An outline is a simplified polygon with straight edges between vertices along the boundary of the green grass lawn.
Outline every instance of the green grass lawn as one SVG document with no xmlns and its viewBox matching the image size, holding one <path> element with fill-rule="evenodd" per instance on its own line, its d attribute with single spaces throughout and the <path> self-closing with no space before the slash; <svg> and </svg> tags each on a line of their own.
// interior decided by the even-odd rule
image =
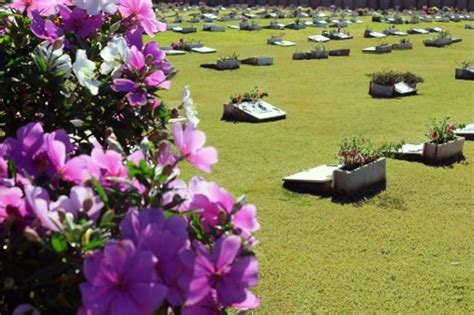
<svg viewBox="0 0 474 315">
<path fill-rule="evenodd" d="M 260 266 L 260 283 L 256 290 L 263 302 L 257 313 L 266 314 L 355 313 L 474 313 L 474 142 L 466 142 L 464 149 L 466 160 L 451 167 L 431 167 L 418 163 L 389 159 L 387 165 L 388 181 L 386 191 L 361 202 L 345 204 L 335 203 L 329 198 L 294 193 L 283 189 L 281 178 L 305 169 L 336 161 L 335 154 L 340 140 L 346 136 L 363 135 L 376 144 L 401 141 L 418 142 L 425 140 L 426 125 L 430 119 L 450 116 L 458 122 L 474 122 L 474 82 L 454 80 L 454 69 L 464 59 L 474 60 L 474 30 L 464 30 L 464 22 L 421 24 L 415 26 L 438 25 L 450 31 L 453 36 L 462 38 L 463 42 L 444 48 L 423 47 L 422 41 L 433 35 L 409 35 L 414 47 L 413 51 L 397 51 L 384 55 L 363 54 L 360 49 L 378 44 L 377 39 L 363 39 L 364 28 L 369 27 L 382 32 L 389 25 L 369 22 L 369 18 L 364 18 L 365 24 L 351 24 L 348 29 L 354 36 L 353 40 L 328 42 L 326 49 L 351 48 L 351 57 L 335 57 L 325 60 L 292 61 L 293 51 L 310 49 L 315 44 L 307 42 L 307 36 L 321 33 L 321 28 L 309 28 L 299 31 L 285 30 L 285 39 L 296 42 L 297 46 L 288 48 L 266 45 L 266 39 L 280 31 L 265 30 L 249 32 L 227 29 L 225 33 L 200 32 L 187 35 L 168 32 L 156 38 L 163 47 L 182 37 L 201 40 L 205 45 L 219 49 L 218 53 L 208 55 L 190 54 L 169 58 L 179 72 L 173 81 L 173 89 L 163 96 L 171 105 L 178 105 L 183 85 L 189 85 L 202 122 L 200 126 L 207 134 L 208 143 L 219 150 L 219 164 L 208 178 L 216 181 L 234 193 L 247 195 L 249 201 L 257 206 L 261 229 L 257 235 L 260 241 L 257 250 Z M 268 102 L 288 112 L 287 120 L 262 124 L 230 123 L 220 121 L 224 104 L 230 96 L 257 86 L 269 92 Z M 389 68 L 414 72 L 424 78 L 417 96 L 387 100 L 372 99 L 368 94 L 369 79 L 366 73 Z M 236 52 L 243 58 L 258 55 L 274 56 L 274 65 L 270 67 L 242 66 L 240 70 L 221 72 L 198 67 L 203 63 L 212 63 L 221 55 L 227 55 Z M 383 40 L 389 43 L 399 42 L 400 37 L 388 37 Z M 399 25 L 399 30 L 406 30 L 415 25 Z M 258 20 L 262 26 L 271 20 Z"/>
</svg>

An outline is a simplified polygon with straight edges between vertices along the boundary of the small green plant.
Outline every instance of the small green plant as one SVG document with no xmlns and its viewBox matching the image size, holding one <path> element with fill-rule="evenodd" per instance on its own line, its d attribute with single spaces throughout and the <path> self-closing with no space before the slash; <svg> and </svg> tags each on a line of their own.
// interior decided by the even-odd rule
<svg viewBox="0 0 474 315">
<path fill-rule="evenodd" d="M 238 104 L 244 102 L 256 102 L 268 96 L 268 93 L 264 91 L 258 89 L 258 87 L 254 87 L 254 88 L 242 94 L 234 95 L 236 96 L 231 96 L 231 102 L 235 104 Z"/>
<path fill-rule="evenodd" d="M 460 63 L 462 67 L 462 69 L 466 69 L 474 67 L 474 61 L 472 60 L 464 60 Z"/>
<path fill-rule="evenodd" d="M 218 60 L 221 61 L 240 60 L 239 59 L 239 55 L 235 52 L 234 52 L 230 55 L 226 55 L 220 56 Z"/>
<path fill-rule="evenodd" d="M 442 31 L 436 34 L 434 38 L 436 41 L 436 39 L 440 39 L 451 38 L 451 35 L 449 31 L 443 30 Z"/>
<path fill-rule="evenodd" d="M 463 126 L 462 125 L 458 125 L 454 122 L 451 121 L 450 117 L 447 117 L 443 119 L 433 119 L 428 126 L 428 131 L 426 135 L 433 143 L 440 144 L 449 142 L 456 139 L 456 135 L 454 134 L 454 130 L 458 128 Z"/>
<path fill-rule="evenodd" d="M 375 161 L 384 155 L 383 154 L 382 150 L 376 148 L 371 144 L 369 140 L 359 136 L 355 137 L 349 138 L 344 138 L 340 145 L 339 151 L 337 153 L 337 157 L 339 158 L 339 162 L 343 165 L 343 170 L 351 171 L 365 165 Z"/>
<path fill-rule="evenodd" d="M 326 51 L 326 47 L 323 45 L 316 45 L 313 50 L 313 51 L 320 52 Z"/>
<path fill-rule="evenodd" d="M 405 38 L 400 40 L 400 44 L 407 44 L 412 42 L 409 40 L 410 39 Z"/>
</svg>

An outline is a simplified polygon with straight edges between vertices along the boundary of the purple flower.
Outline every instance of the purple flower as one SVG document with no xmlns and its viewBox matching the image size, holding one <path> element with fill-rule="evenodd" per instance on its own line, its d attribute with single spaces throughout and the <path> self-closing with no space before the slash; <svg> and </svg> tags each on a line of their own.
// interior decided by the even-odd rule
<svg viewBox="0 0 474 315">
<path fill-rule="evenodd" d="M 148 89 L 151 88 L 158 89 L 156 88 L 169 89 L 170 87 L 170 81 L 168 81 L 163 71 L 159 70 L 149 69 L 146 63 L 145 56 L 137 47 L 132 46 L 130 52 L 130 57 L 128 69 L 131 74 L 136 77 L 137 82 L 124 78 L 114 79 L 113 89 L 118 92 L 126 92 L 126 97 L 131 106 L 142 106 L 147 103 Z"/>
<path fill-rule="evenodd" d="M 121 241 L 110 241 L 105 247 L 103 251 L 98 251 L 85 259 L 83 269 L 84 275 L 87 282 L 81 284 L 80 288 L 84 307 L 83 311 L 94 315 L 119 314 L 150 314 L 160 306 L 167 293 L 166 287 L 158 282 L 158 277 L 155 271 L 155 266 L 157 259 L 151 252 L 137 249 L 131 240 L 123 240 Z"/>
<path fill-rule="evenodd" d="M 38 11 L 34 10 L 32 13 L 32 18 L 30 28 L 34 35 L 39 38 L 46 40 L 52 43 L 56 42 L 57 39 L 63 35 L 63 31 L 59 28 L 51 21 L 47 19 L 43 19 Z"/>
<path fill-rule="evenodd" d="M 0 187 L 0 224 L 12 217 L 17 218 L 23 218 L 27 213 L 24 202 L 22 190 L 17 187 L 13 187 L 9 188 L 5 187 Z"/>
<path fill-rule="evenodd" d="M 240 237 L 236 236 L 221 237 L 216 243 L 211 254 L 205 246 L 196 241 L 193 242 L 194 252 L 190 251 L 183 251 L 180 257 L 182 261 L 192 273 L 191 277 L 186 274 L 181 277 L 179 281 L 180 284 L 187 294 L 187 305 L 194 305 L 198 303 L 215 289 L 217 300 L 220 305 L 227 306 L 238 307 L 243 309 L 256 308 L 259 304 L 259 300 L 249 290 L 249 288 L 257 285 L 258 279 L 258 266 L 256 258 L 252 256 L 246 256 L 238 257 L 241 252 L 241 242 Z"/>
<path fill-rule="evenodd" d="M 82 38 L 87 38 L 91 34 L 101 28 L 105 20 L 103 15 L 89 16 L 86 10 L 76 7 L 72 10 L 65 6 L 60 6 L 59 13 L 63 20 L 63 26 L 64 30 L 68 32 L 72 32 L 78 34 Z"/>
<path fill-rule="evenodd" d="M 170 304 L 175 306 L 180 305 L 183 301 L 183 295 L 177 283 L 178 277 L 185 272 L 184 267 L 180 262 L 179 255 L 181 251 L 189 246 L 189 244 L 186 220 L 180 217 L 172 217 L 165 220 L 162 209 L 143 209 L 139 211 L 134 210 L 130 210 L 120 225 L 121 237 L 132 240 L 137 247 L 141 249 L 149 250 L 155 255 L 158 260 L 156 269 L 162 281 L 168 287 L 167 299 Z"/>
<path fill-rule="evenodd" d="M 223 188 L 212 182 L 201 180 L 194 187 L 193 198 L 190 207 L 192 209 L 203 209 L 198 213 L 206 227 L 216 227 L 224 225 L 228 222 L 233 223 L 234 231 L 252 243 L 253 239 L 252 234 L 260 228 L 259 224 L 256 217 L 256 207 L 250 204 L 240 205 L 235 203 L 233 196 Z"/>
</svg>

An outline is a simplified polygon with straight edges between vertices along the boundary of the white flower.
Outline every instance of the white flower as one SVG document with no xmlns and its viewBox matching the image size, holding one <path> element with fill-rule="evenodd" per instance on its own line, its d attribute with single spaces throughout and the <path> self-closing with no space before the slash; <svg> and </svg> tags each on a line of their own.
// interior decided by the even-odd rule
<svg viewBox="0 0 474 315">
<path fill-rule="evenodd" d="M 87 13 L 93 16 L 100 14 L 102 12 L 113 14 L 118 10 L 118 8 L 116 4 L 120 1 L 118 0 L 76 0 L 75 2 L 76 6 L 87 11 Z"/>
<path fill-rule="evenodd" d="M 191 95 L 190 90 L 188 86 L 184 86 L 183 97 L 183 109 L 184 107 L 186 117 L 188 121 L 196 126 L 198 125 L 200 121 L 197 116 L 197 112 L 194 107 L 193 104 L 193 100 L 191 99 Z"/>
<path fill-rule="evenodd" d="M 129 61 L 130 50 L 127 43 L 123 37 L 116 37 L 109 41 L 106 47 L 100 52 L 100 56 L 103 58 L 104 62 L 100 68 L 100 73 L 104 75 L 111 73 L 112 76 L 116 77 L 120 76 L 125 64 Z"/>
<path fill-rule="evenodd" d="M 38 45 L 35 50 L 40 56 L 49 66 L 50 71 L 54 73 L 54 74 L 61 73 L 64 78 L 67 78 L 71 75 L 72 65 L 70 56 L 63 53 L 63 45 L 56 47 L 48 41 L 44 41 Z"/>
<path fill-rule="evenodd" d="M 98 89 L 100 82 L 95 79 L 95 72 L 96 66 L 94 62 L 88 59 L 85 50 L 78 50 L 76 53 L 76 59 L 73 65 L 73 71 L 76 76 L 78 80 L 79 84 L 85 87 L 90 90 L 91 94 L 96 95 L 98 94 Z"/>
</svg>

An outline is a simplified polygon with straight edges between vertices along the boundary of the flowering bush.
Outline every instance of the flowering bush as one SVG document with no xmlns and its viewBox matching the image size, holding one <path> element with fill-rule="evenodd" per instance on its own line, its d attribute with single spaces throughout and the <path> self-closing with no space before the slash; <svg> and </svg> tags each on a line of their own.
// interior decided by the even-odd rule
<svg viewBox="0 0 474 315">
<path fill-rule="evenodd" d="M 455 122 L 450 122 L 450 118 L 448 117 L 444 119 L 438 119 L 440 120 L 433 119 L 428 127 L 427 137 L 433 142 L 439 144 L 446 143 L 456 139 L 454 132 L 458 127 Z"/>
<path fill-rule="evenodd" d="M 231 96 L 231 102 L 235 104 L 238 104 L 244 102 L 256 102 L 268 96 L 268 93 L 264 91 L 259 90 L 257 86 L 253 89 L 248 91 L 243 94 L 239 94 L 234 96 Z"/>
<path fill-rule="evenodd" d="M 198 46 L 201 47 L 202 45 L 203 44 L 199 41 L 191 39 L 189 40 L 185 40 L 184 38 L 180 38 L 178 42 L 177 43 L 173 43 L 171 44 L 171 48 L 175 50 L 190 50 L 191 48 L 198 47 Z"/>
<path fill-rule="evenodd" d="M 384 155 L 382 150 L 373 147 L 369 140 L 361 137 L 355 137 L 351 138 L 347 138 L 342 141 L 337 155 L 341 164 L 343 165 L 343 169 L 350 171 L 362 166 L 370 163 L 375 161 Z"/>
<path fill-rule="evenodd" d="M 216 184 L 195 176 L 188 185 L 178 178 L 180 162 L 186 160 L 200 170 L 210 172 L 217 159 L 215 148 L 204 147 L 205 135 L 192 124 L 185 126 L 174 124 L 172 138 L 161 141 L 157 147 L 145 139 L 138 150 L 127 156 L 97 144 L 90 153 L 80 153 L 63 129 L 47 134 L 40 123 L 31 123 L 18 130 L 17 136 L 6 139 L 0 146 L 0 227 L 2 275 L 6 285 L 0 290 L 0 313 L 11 314 L 16 307 L 28 305 L 48 314 L 69 314 L 78 310 L 79 314 L 114 314 L 121 310 L 127 314 L 152 314 L 154 310 L 173 311 L 191 314 L 200 310 L 205 314 L 214 314 L 226 308 L 247 309 L 258 306 L 258 299 L 248 290 L 257 284 L 258 266 L 252 250 L 256 243 L 253 234 L 259 227 L 254 206 L 246 204 L 243 198 L 235 200 L 231 194 Z"/>
<path fill-rule="evenodd" d="M 156 42 L 143 43 L 141 36 L 145 33 L 151 36 L 166 29 L 166 25 L 156 20 L 151 0 L 104 0 L 100 1 L 78 0 L 57 0 L 53 1 L 33 0 L 16 0 L 0 13 L 0 122 L 4 133 L 8 136 L 14 136 L 18 127 L 29 122 L 40 120 L 46 130 L 63 129 L 77 139 L 89 141 L 91 135 L 103 144 L 109 130 L 113 129 L 120 144 L 127 150 L 139 142 L 142 136 L 152 133 L 156 127 L 166 123 L 168 112 L 156 94 L 160 90 L 169 88 L 173 70 Z"/>
<path fill-rule="evenodd" d="M 258 307 L 259 299 L 249 290 L 258 283 L 258 263 L 253 251 L 257 242 L 253 234 L 259 229 L 255 207 L 241 198 L 236 199 L 218 184 L 195 175 L 188 184 L 181 180 L 180 163 L 186 161 L 201 171 L 209 173 L 218 160 L 217 150 L 205 146 L 206 135 L 196 127 L 199 123 L 187 88 L 184 94 L 183 104 L 188 124 L 167 124 L 168 114 L 155 92 L 168 88 L 171 68 L 155 41 L 144 45 L 142 38 L 143 32 L 151 35 L 163 29 L 164 25 L 156 21 L 150 0 L 54 0 L 17 0 L 0 17 L 0 118 L 6 137 L 0 145 L 0 264 L 2 283 L 0 287 L 0 314 L 221 314 L 233 309 L 239 311 Z"/>
</svg>

